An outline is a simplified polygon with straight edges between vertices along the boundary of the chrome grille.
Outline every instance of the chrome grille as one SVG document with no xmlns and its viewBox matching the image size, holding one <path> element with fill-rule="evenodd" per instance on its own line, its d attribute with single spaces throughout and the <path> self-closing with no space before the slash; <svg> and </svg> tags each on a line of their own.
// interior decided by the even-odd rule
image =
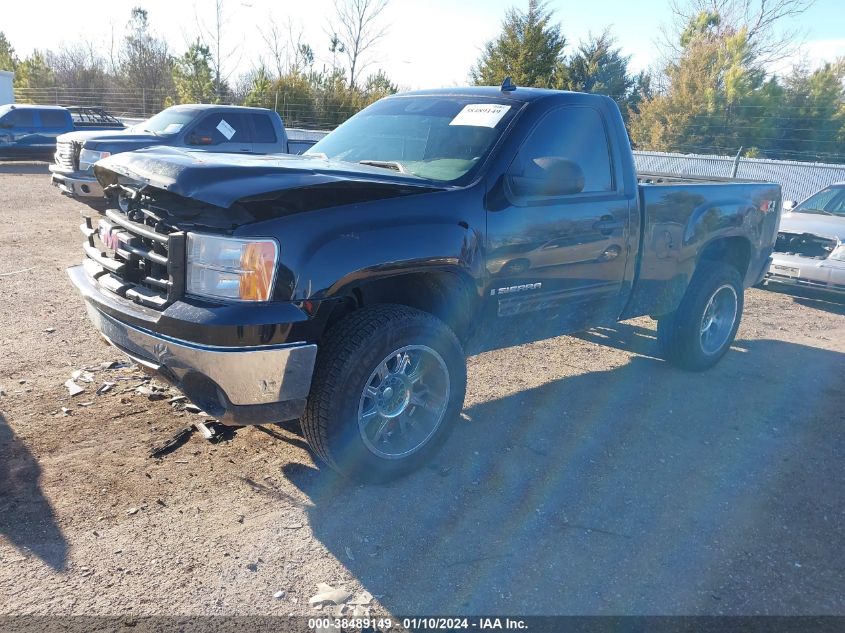
<svg viewBox="0 0 845 633">
<path fill-rule="evenodd" d="M 72 141 L 60 141 L 56 143 L 55 163 L 63 169 L 70 171 L 78 171 L 79 154 L 81 150 L 80 144 Z"/>
<path fill-rule="evenodd" d="M 84 266 L 89 275 L 103 288 L 145 306 L 162 309 L 184 294 L 185 233 L 170 226 L 149 209 L 133 208 L 128 211 L 109 209 L 102 215 L 93 215 L 83 212 L 84 221 L 79 227 L 86 239 L 83 246 L 86 256 Z"/>
<path fill-rule="evenodd" d="M 776 252 L 810 258 L 819 259 L 826 259 L 838 245 L 837 239 L 824 237 L 808 233 L 779 232 L 777 238 L 774 250 Z"/>
</svg>

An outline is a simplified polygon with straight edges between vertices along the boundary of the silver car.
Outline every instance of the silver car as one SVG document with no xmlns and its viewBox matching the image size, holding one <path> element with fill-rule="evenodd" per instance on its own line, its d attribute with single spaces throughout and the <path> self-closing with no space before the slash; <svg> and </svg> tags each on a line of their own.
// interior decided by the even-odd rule
<svg viewBox="0 0 845 633">
<path fill-rule="evenodd" d="M 766 282 L 788 283 L 845 293 L 845 183 L 838 183 L 821 190 L 793 208 L 786 202 Z"/>
</svg>

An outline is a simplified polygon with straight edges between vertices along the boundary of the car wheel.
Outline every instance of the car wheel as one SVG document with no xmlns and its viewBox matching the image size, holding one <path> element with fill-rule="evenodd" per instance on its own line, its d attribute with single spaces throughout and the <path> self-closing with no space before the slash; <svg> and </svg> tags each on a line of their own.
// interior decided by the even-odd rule
<svg viewBox="0 0 845 633">
<path fill-rule="evenodd" d="M 675 365 L 691 371 L 702 371 L 715 365 L 728 350 L 734 339 L 739 326 L 744 303 L 743 285 L 739 272 L 730 265 L 714 262 L 703 262 L 690 284 L 677 311 L 659 318 L 657 331 L 659 344 L 664 357 Z"/>
<path fill-rule="evenodd" d="M 425 312 L 399 305 L 382 305 L 356 311 L 332 328 L 320 346 L 311 391 L 302 424 L 305 437 L 319 458 L 343 475 L 364 482 L 386 481 L 408 473 L 422 465 L 446 440 L 463 405 L 466 386 L 466 367 L 464 354 L 457 337 L 442 321 Z"/>
</svg>

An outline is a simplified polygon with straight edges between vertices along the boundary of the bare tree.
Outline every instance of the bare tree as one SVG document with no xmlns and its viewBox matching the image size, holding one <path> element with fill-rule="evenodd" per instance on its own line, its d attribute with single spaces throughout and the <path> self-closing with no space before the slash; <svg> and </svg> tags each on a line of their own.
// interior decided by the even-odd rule
<svg viewBox="0 0 845 633">
<path fill-rule="evenodd" d="M 290 18 L 281 26 L 271 15 L 268 20 L 268 28 L 258 29 L 271 57 L 271 61 L 276 71 L 276 77 L 281 77 L 292 72 L 303 72 L 312 66 L 314 61 L 313 49 L 304 40 L 304 30 L 301 24 L 295 24 Z"/>
<path fill-rule="evenodd" d="M 233 46 L 227 46 L 228 38 L 227 27 L 230 18 L 225 11 L 224 0 L 214 0 L 214 14 L 212 23 L 208 26 L 201 20 L 197 12 L 196 20 L 202 44 L 209 48 L 211 55 L 211 63 L 214 76 L 214 85 L 218 98 L 222 100 L 227 90 L 227 82 L 233 67 L 237 66 L 240 58 L 232 62 L 242 48 L 242 42 Z"/>
<path fill-rule="evenodd" d="M 716 35 L 728 35 L 744 31 L 756 63 L 762 66 L 791 56 L 800 45 L 803 34 L 794 25 L 794 18 L 802 14 L 814 4 L 815 0 L 685 0 L 672 0 L 670 7 L 673 16 L 672 25 L 663 29 L 663 43 L 671 52 L 678 52 L 680 46 L 679 37 L 696 17 L 705 14 L 719 17 L 714 27 Z"/>
<path fill-rule="evenodd" d="M 370 57 L 373 48 L 386 33 L 386 26 L 379 26 L 379 18 L 390 0 L 335 0 L 336 19 L 331 28 L 332 35 L 343 49 L 337 48 L 338 52 L 343 52 L 347 58 L 349 69 L 349 85 L 353 89 L 361 73 L 373 61 Z"/>
</svg>

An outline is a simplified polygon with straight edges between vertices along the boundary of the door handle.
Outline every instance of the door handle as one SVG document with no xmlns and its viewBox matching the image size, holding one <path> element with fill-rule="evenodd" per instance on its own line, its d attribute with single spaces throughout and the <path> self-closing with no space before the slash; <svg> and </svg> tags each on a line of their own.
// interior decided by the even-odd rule
<svg viewBox="0 0 845 633">
<path fill-rule="evenodd" d="M 624 222 L 615 219 L 610 216 L 604 216 L 593 224 L 593 229 L 604 235 L 610 235 L 613 231 L 623 229 L 625 225 Z"/>
</svg>

